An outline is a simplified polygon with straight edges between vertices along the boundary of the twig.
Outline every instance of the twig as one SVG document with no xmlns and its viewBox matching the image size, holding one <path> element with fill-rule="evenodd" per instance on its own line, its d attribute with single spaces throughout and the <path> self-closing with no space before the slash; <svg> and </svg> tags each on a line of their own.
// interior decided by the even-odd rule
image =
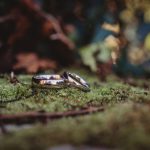
<svg viewBox="0 0 150 150">
<path fill-rule="evenodd" d="M 72 49 L 71 50 L 75 48 L 75 46 L 73 42 L 66 36 L 61 27 L 59 21 L 57 21 L 57 19 L 53 16 L 49 14 L 44 12 L 41 8 L 40 6 L 36 5 L 33 1 L 27 0 L 21 0 L 21 2 L 27 9 L 31 11 L 37 16 L 45 20 L 45 22 L 49 22 L 53 27 L 53 28 L 55 31 L 57 33 L 52 36 L 50 34 L 49 38 L 50 36 L 50 39 L 54 39 L 56 38 L 57 39 L 61 41 L 68 46 L 68 48 Z M 55 36 L 55 38 L 53 37 Z"/>
<path fill-rule="evenodd" d="M 99 108 L 93 107 L 89 107 L 89 108 L 82 110 L 76 111 L 78 110 L 73 111 L 61 112 L 52 113 L 40 112 L 29 112 L 18 114 L 11 115 L 7 114 L 1 114 L 0 117 L 0 124 L 20 124 L 31 123 L 40 122 L 44 122 L 48 120 L 52 120 L 61 118 L 66 117 L 74 117 L 78 116 L 85 115 L 92 113 L 98 112 L 100 111 L 104 111 L 104 107 L 97 107 Z"/>
<path fill-rule="evenodd" d="M 9 79 L 10 83 L 14 84 L 15 86 L 17 83 L 21 83 L 20 82 L 17 77 L 14 73 L 13 70 L 10 74 L 10 78 Z"/>
<path fill-rule="evenodd" d="M 12 20 L 16 17 L 15 16 L 11 14 L 7 14 L 9 15 L 1 16 L 0 19 L 0 23 L 3 23 L 7 21 Z"/>
</svg>

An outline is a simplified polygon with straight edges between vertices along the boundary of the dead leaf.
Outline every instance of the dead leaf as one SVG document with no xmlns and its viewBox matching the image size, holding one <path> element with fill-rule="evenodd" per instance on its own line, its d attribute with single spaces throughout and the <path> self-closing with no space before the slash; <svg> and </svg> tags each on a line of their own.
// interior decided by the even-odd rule
<svg viewBox="0 0 150 150">
<path fill-rule="evenodd" d="M 16 58 L 17 62 L 13 67 L 14 70 L 22 70 L 22 69 L 26 71 L 28 73 L 35 73 L 40 70 L 52 69 L 56 69 L 56 67 L 57 65 L 55 61 L 49 59 L 45 59 L 41 58 L 35 53 L 21 53 L 17 55 Z"/>
</svg>

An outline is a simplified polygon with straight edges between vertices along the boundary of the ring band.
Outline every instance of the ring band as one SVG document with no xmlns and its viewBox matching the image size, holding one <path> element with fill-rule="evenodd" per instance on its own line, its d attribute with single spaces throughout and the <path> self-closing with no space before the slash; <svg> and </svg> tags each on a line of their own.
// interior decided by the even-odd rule
<svg viewBox="0 0 150 150">
<path fill-rule="evenodd" d="M 32 83 L 33 87 L 46 88 L 64 88 L 65 86 L 64 79 L 59 75 L 36 75 L 38 76 L 33 76 L 32 79 Z"/>
<path fill-rule="evenodd" d="M 89 85 L 86 81 L 76 74 L 67 72 L 64 72 L 63 75 L 69 82 L 69 85 L 74 86 L 82 90 L 86 91 L 90 91 Z"/>
<path fill-rule="evenodd" d="M 62 88 L 71 87 L 75 87 L 84 91 L 90 91 L 89 84 L 79 76 L 73 73 L 65 72 L 61 75 L 56 75 L 58 74 L 50 75 L 36 75 L 32 77 L 32 83 L 33 87 L 44 88 Z"/>
</svg>

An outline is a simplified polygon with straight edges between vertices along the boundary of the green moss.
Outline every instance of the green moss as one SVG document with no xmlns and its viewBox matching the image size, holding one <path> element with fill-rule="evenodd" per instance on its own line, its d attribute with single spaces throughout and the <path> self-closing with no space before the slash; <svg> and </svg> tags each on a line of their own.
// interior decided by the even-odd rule
<svg viewBox="0 0 150 150">
<path fill-rule="evenodd" d="M 51 122 L 46 125 L 39 124 L 29 129 L 25 129 L 19 132 L 10 135 L 6 135 L 0 138 L 1 141 L 0 148 L 7 149 L 14 146 L 14 149 L 32 149 L 34 144 L 34 148 L 41 149 L 46 148 L 51 146 L 63 144 L 68 143 L 78 146 L 79 145 L 92 145 L 110 147 L 116 147 L 124 149 L 148 149 L 150 145 L 150 127 L 149 129 L 150 118 L 148 114 L 150 110 L 148 106 L 142 106 L 132 103 L 127 104 L 119 104 L 114 107 L 107 110 L 103 113 L 99 113 L 88 116 L 81 117 L 75 118 L 66 118 Z"/>
<path fill-rule="evenodd" d="M 45 90 L 37 89 L 37 94 L 26 99 L 25 97 L 33 92 L 29 87 L 29 85 L 12 85 L 5 79 L 0 79 L 0 93 L 1 99 L 5 100 L 10 98 L 23 97 L 18 101 L 7 104 L 1 104 L 0 113 L 7 114 L 12 114 L 30 111 L 62 112 L 69 110 L 78 110 L 87 106 L 93 106 L 97 107 L 101 106 L 105 106 L 105 111 L 86 116 L 82 116 L 75 118 L 65 118 L 58 120 L 48 122 L 46 125 L 38 124 L 33 125 L 32 128 L 15 131 L 10 134 L 0 135 L 0 149 L 34 149 L 45 149 L 49 147 L 68 143 L 74 145 L 90 145 L 115 148 L 128 149 L 150 149 L 150 115 L 149 117 L 150 109 L 150 94 L 149 90 L 137 87 L 136 88 L 126 84 L 116 77 L 112 81 L 109 77 L 106 83 L 98 82 L 97 78 L 84 72 L 80 72 L 81 76 L 84 76 L 86 80 L 90 82 L 91 86 L 91 92 L 85 93 L 79 90 L 71 88 L 69 90 L 68 88 L 60 90 L 52 89 Z M 31 76 L 24 76 L 18 76 L 24 82 L 30 85 Z M 138 82 L 146 82 L 145 80 Z"/>
</svg>

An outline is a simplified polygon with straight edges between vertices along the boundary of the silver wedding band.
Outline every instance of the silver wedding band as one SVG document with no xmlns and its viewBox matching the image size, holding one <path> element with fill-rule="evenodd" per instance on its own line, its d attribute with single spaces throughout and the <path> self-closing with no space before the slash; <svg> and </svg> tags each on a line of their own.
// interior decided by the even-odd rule
<svg viewBox="0 0 150 150">
<path fill-rule="evenodd" d="M 83 79 L 79 76 L 73 73 L 65 72 L 61 75 L 56 75 L 58 74 L 50 75 L 36 75 L 32 77 L 32 83 L 33 87 L 42 88 L 61 88 L 74 87 L 79 89 L 83 91 L 90 91 L 90 88 L 88 83 Z"/>
</svg>

